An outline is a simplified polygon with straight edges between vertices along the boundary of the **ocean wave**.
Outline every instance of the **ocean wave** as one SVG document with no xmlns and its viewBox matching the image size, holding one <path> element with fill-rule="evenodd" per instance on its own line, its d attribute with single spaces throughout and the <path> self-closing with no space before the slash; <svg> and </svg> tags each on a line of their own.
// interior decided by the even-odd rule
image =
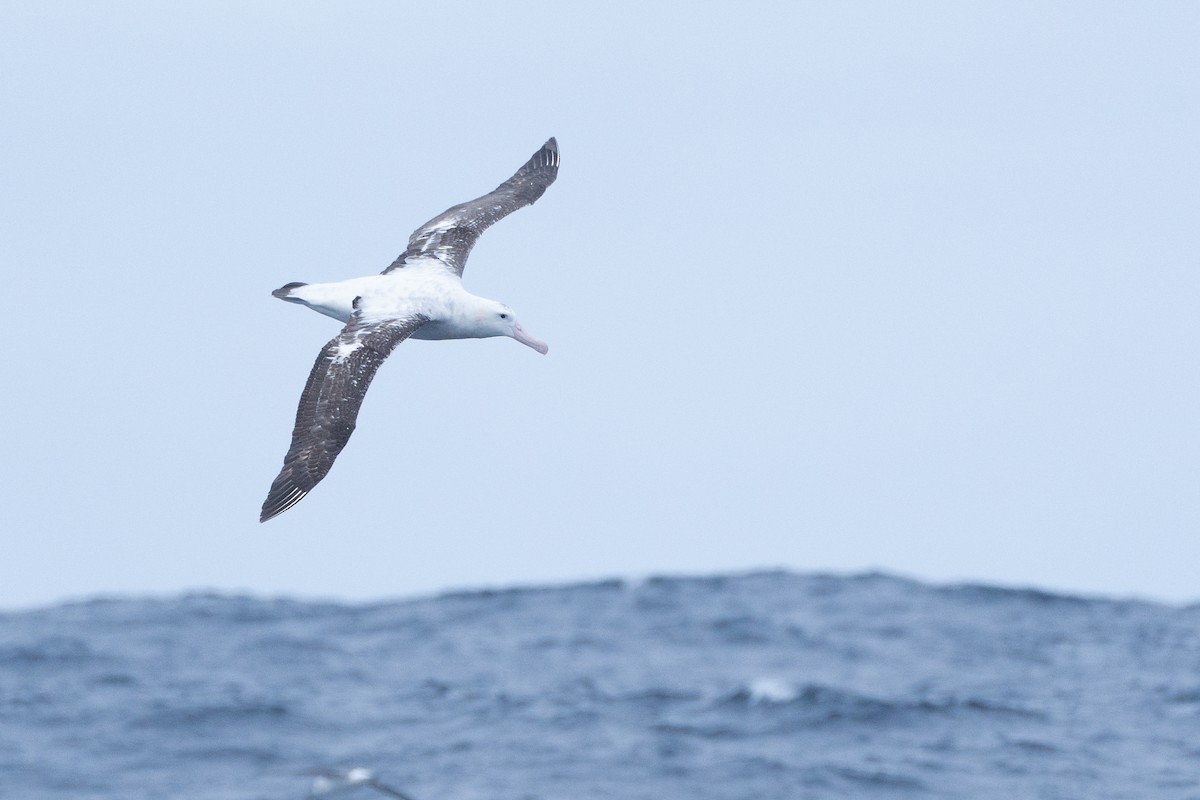
<svg viewBox="0 0 1200 800">
<path fill-rule="evenodd" d="M 1195 742 L 1200 646 L 1196 611 L 1158 605 L 969 586 L 933 587 L 886 575 L 799 575 L 776 572 L 465 592 L 407 601 L 345 605 L 200 593 L 173 598 L 90 601 L 0 616 L 0 793 L 29 800 L 66 796 L 100 800 L 180 796 L 195 800 L 301 797 L 303 770 L 329 764 L 363 764 L 393 776 L 416 797 L 740 798 L 943 797 L 997 798 L 1051 796 L 1182 798 L 1200 794 Z"/>
<path fill-rule="evenodd" d="M 185 726 L 221 724 L 249 719 L 273 719 L 282 717 L 288 714 L 288 707 L 281 702 L 224 703 L 162 707 L 132 721 L 133 726 L 169 728 Z"/>
<path fill-rule="evenodd" d="M 18 666 L 76 666 L 103 660 L 103 658 L 85 639 L 65 636 L 50 636 L 27 642 L 11 644 L 0 644 L 0 665 L 7 664 Z"/>
</svg>

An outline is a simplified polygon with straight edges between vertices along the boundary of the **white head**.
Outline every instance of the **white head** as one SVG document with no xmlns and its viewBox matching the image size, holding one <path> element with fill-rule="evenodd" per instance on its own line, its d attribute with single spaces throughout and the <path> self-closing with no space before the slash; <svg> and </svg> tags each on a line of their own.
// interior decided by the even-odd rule
<svg viewBox="0 0 1200 800">
<path fill-rule="evenodd" d="M 483 337 L 498 336 L 508 336 L 544 354 L 548 353 L 548 344 L 528 334 L 517 321 L 515 314 L 511 308 L 498 302 L 488 301 L 480 310 L 479 329 Z"/>
</svg>

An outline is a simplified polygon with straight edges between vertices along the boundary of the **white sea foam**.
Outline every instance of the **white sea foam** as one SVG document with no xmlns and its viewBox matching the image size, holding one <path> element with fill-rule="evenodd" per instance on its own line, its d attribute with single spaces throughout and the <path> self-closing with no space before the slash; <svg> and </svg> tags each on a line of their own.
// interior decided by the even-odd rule
<svg viewBox="0 0 1200 800">
<path fill-rule="evenodd" d="M 787 703 L 796 699 L 799 695 L 799 689 L 792 684 L 782 679 L 775 677 L 761 677 L 751 681 L 749 685 L 749 700 L 752 704 L 763 703 L 770 704 Z"/>
</svg>

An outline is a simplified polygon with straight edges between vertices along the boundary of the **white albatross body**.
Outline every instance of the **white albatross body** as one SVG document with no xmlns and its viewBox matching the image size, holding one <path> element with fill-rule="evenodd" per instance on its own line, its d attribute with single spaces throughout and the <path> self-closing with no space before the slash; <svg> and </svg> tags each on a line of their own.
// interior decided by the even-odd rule
<svg viewBox="0 0 1200 800">
<path fill-rule="evenodd" d="M 301 304 L 346 324 L 341 333 L 325 345 L 313 367 L 298 406 L 291 446 L 263 505 L 260 520 L 265 522 L 292 507 L 324 478 L 353 431 L 361 403 L 376 371 L 392 350 L 407 338 L 438 340 L 508 336 L 544 354 L 549 346 L 525 332 L 509 306 L 466 292 L 461 277 L 470 250 L 485 229 L 508 214 L 537 200 L 556 178 L 560 157 L 553 137 L 518 172 L 490 193 L 447 210 L 413 232 L 406 250 L 381 274 L 328 283 L 289 283 L 271 294 L 286 301 Z"/>
<path fill-rule="evenodd" d="M 508 335 L 544 354 L 548 352 L 548 345 L 527 334 L 516 321 L 511 309 L 496 302 L 467 292 L 459 276 L 447 270 L 443 262 L 432 256 L 413 260 L 404 269 L 385 275 L 375 275 L 322 284 L 307 284 L 289 291 L 286 300 L 301 303 L 318 312 L 347 324 L 353 313 L 355 299 L 361 299 L 362 306 L 378 317 L 399 316 L 416 312 L 428 317 L 429 321 L 412 332 L 408 338 L 431 340 L 481 338 Z M 492 318 L 505 313 L 505 319 L 513 321 L 511 334 L 506 325 L 494 326 Z"/>
</svg>

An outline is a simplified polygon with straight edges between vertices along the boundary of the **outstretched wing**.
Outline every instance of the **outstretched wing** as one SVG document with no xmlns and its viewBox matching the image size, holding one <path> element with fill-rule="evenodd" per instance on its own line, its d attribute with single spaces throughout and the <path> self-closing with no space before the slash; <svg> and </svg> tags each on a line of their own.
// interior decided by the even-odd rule
<svg viewBox="0 0 1200 800">
<path fill-rule="evenodd" d="M 370 384 L 379 367 L 396 346 L 427 321 L 427 317 L 417 314 L 401 318 L 378 319 L 365 317 L 361 308 L 361 299 L 356 299 L 352 316 L 339 335 L 325 345 L 315 363 L 299 402 L 291 443 L 281 471 L 274 481 L 262 508 L 259 522 L 264 522 L 286 511 L 298 502 L 323 479 L 352 434 L 361 405 Z"/>
<path fill-rule="evenodd" d="M 423 225 L 410 236 L 407 249 L 383 273 L 404 267 L 407 260 L 420 256 L 436 256 L 461 276 L 470 251 L 481 234 L 490 226 L 511 213 L 536 201 L 556 179 L 559 162 L 559 155 L 556 140 L 552 137 L 510 178 L 493 191 L 476 199 L 454 206 Z"/>
<path fill-rule="evenodd" d="M 370 770 L 360 767 L 345 771 L 338 771 L 321 769 L 305 770 L 304 774 L 315 776 L 314 784 L 308 796 L 315 797 L 343 789 L 361 786 L 366 786 L 374 789 L 382 794 L 402 800 L 413 800 L 408 795 L 374 778 Z"/>
<path fill-rule="evenodd" d="M 376 780 L 373 779 L 366 782 L 366 785 L 385 795 L 404 800 L 412 800 L 411 797 L 394 788 Z"/>
</svg>

